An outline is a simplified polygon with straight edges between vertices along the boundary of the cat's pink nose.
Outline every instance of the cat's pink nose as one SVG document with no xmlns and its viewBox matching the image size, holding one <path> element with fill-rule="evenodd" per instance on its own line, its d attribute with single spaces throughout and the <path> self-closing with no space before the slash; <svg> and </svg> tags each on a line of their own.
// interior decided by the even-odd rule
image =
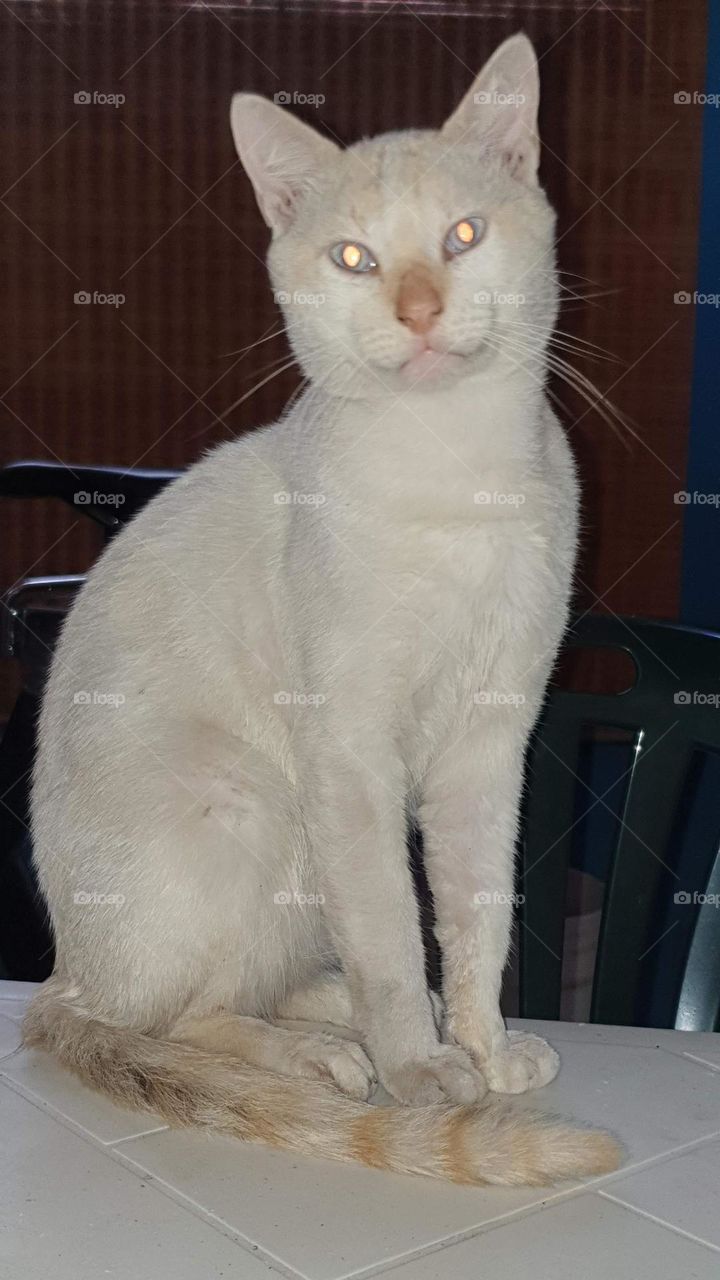
<svg viewBox="0 0 720 1280">
<path fill-rule="evenodd" d="M 396 299 L 396 315 L 399 321 L 405 325 L 415 334 L 425 334 L 429 332 L 444 309 L 442 296 L 432 277 L 431 271 L 423 266 L 416 266 L 408 270 L 400 281 Z"/>
</svg>

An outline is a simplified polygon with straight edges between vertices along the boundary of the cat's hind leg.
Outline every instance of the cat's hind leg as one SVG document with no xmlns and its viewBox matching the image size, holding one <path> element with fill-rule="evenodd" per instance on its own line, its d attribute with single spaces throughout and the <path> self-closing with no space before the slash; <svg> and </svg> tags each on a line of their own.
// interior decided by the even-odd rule
<svg viewBox="0 0 720 1280">
<path fill-rule="evenodd" d="M 173 1027 L 167 1038 L 214 1052 L 238 1057 L 244 1062 L 281 1075 L 328 1081 L 354 1099 L 367 1101 L 377 1082 L 373 1066 L 363 1049 L 355 1041 L 342 1039 L 321 1031 L 308 1032 L 276 1026 L 257 1018 L 228 1013 L 185 1015 Z"/>
<path fill-rule="evenodd" d="M 345 975 L 338 971 L 324 971 L 293 990 L 275 1007 L 274 1016 L 282 1020 L 301 1020 L 327 1023 L 346 1028 L 353 1028 L 352 1003 L 350 989 Z"/>
<path fill-rule="evenodd" d="M 274 1017 L 283 1020 L 299 1020 L 330 1023 L 336 1026 L 351 1029 L 355 1027 L 350 989 L 346 976 L 338 971 L 324 971 L 289 993 L 275 1008 Z M 429 995 L 438 1032 L 442 1030 L 444 1022 L 444 1007 L 442 999 L 436 992 L 430 991 Z"/>
</svg>

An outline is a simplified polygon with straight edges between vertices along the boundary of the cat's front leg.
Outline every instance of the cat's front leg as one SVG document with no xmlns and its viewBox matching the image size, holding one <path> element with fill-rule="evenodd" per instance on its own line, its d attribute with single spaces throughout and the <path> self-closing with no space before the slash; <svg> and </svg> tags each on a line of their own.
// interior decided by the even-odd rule
<svg viewBox="0 0 720 1280">
<path fill-rule="evenodd" d="M 474 1102 L 486 1092 L 485 1080 L 463 1048 L 440 1042 L 425 977 L 424 956 L 417 903 L 407 857 L 404 770 L 386 743 L 361 741 L 341 742 L 339 735 L 331 734 L 332 748 L 315 754 L 316 782 L 304 802 L 319 895 L 326 922 L 348 980 L 352 1001 L 352 1024 L 358 1029 L 382 1085 L 395 1099 L 410 1106 L 439 1102 Z"/>
<path fill-rule="evenodd" d="M 506 1030 L 500 1010 L 501 983 L 509 947 L 514 896 L 514 856 L 528 726 L 517 706 L 482 709 L 485 721 L 462 736 L 427 773 L 423 787 L 423 799 L 418 815 L 423 834 L 426 868 L 435 903 L 438 939 L 442 949 L 447 1028 L 450 1038 L 462 1045 L 479 1065 L 491 1091 L 517 1093 L 547 1084 L 557 1073 L 560 1061 L 554 1049 L 538 1036 Z"/>
</svg>

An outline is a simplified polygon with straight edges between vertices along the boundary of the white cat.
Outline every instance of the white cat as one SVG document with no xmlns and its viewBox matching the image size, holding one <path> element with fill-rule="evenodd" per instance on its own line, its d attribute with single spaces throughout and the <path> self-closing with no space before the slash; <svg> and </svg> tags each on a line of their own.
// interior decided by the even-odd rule
<svg viewBox="0 0 720 1280">
<path fill-rule="evenodd" d="M 233 137 L 272 233 L 268 266 L 308 388 L 280 422 L 214 450 L 146 508 L 102 555 L 64 628 L 45 696 L 34 790 L 35 859 L 57 938 L 57 969 L 31 1005 L 25 1036 L 123 1104 L 154 1110 L 171 1123 L 195 1124 L 307 1152 L 470 1182 L 538 1182 L 616 1167 L 617 1147 L 608 1136 L 554 1125 L 495 1100 L 477 1105 L 487 1090 L 511 1094 L 544 1085 L 559 1068 L 556 1052 L 536 1036 L 506 1033 L 498 1003 L 511 919 L 513 859 L 525 748 L 566 620 L 576 538 L 576 484 L 570 452 L 545 395 L 546 348 L 557 314 L 552 212 L 537 182 L 538 67 L 529 41 L 519 34 L 499 48 L 441 132 L 396 132 L 342 150 L 263 98 L 238 94 L 232 105 Z M 421 825 L 444 962 L 445 1019 L 441 1038 L 426 984 L 418 912 L 405 851 L 409 812 Z M 304 1018 L 355 1027 L 362 1042 L 281 1024 Z M 402 1106 L 367 1106 L 376 1078 Z"/>
</svg>

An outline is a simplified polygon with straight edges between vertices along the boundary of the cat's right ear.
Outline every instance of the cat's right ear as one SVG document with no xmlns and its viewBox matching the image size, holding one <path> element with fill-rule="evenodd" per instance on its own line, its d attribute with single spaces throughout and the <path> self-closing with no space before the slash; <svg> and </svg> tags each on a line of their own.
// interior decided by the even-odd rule
<svg viewBox="0 0 720 1280">
<path fill-rule="evenodd" d="M 337 146 L 310 127 L 292 116 L 281 107 L 260 96 L 240 93 L 232 98 L 230 117 L 232 134 L 239 157 L 253 185 L 259 208 L 269 227 L 277 234 L 285 231 L 293 220 L 299 198 L 315 186 L 319 174 L 339 151 Z"/>
<path fill-rule="evenodd" d="M 441 134 L 455 145 L 464 141 L 471 142 L 476 139 L 499 151 L 513 176 L 530 185 L 536 185 L 540 151 L 537 120 L 540 88 L 537 58 L 530 40 L 522 33 L 518 33 L 503 42 L 482 69 L 459 105 L 443 127 Z"/>
</svg>

